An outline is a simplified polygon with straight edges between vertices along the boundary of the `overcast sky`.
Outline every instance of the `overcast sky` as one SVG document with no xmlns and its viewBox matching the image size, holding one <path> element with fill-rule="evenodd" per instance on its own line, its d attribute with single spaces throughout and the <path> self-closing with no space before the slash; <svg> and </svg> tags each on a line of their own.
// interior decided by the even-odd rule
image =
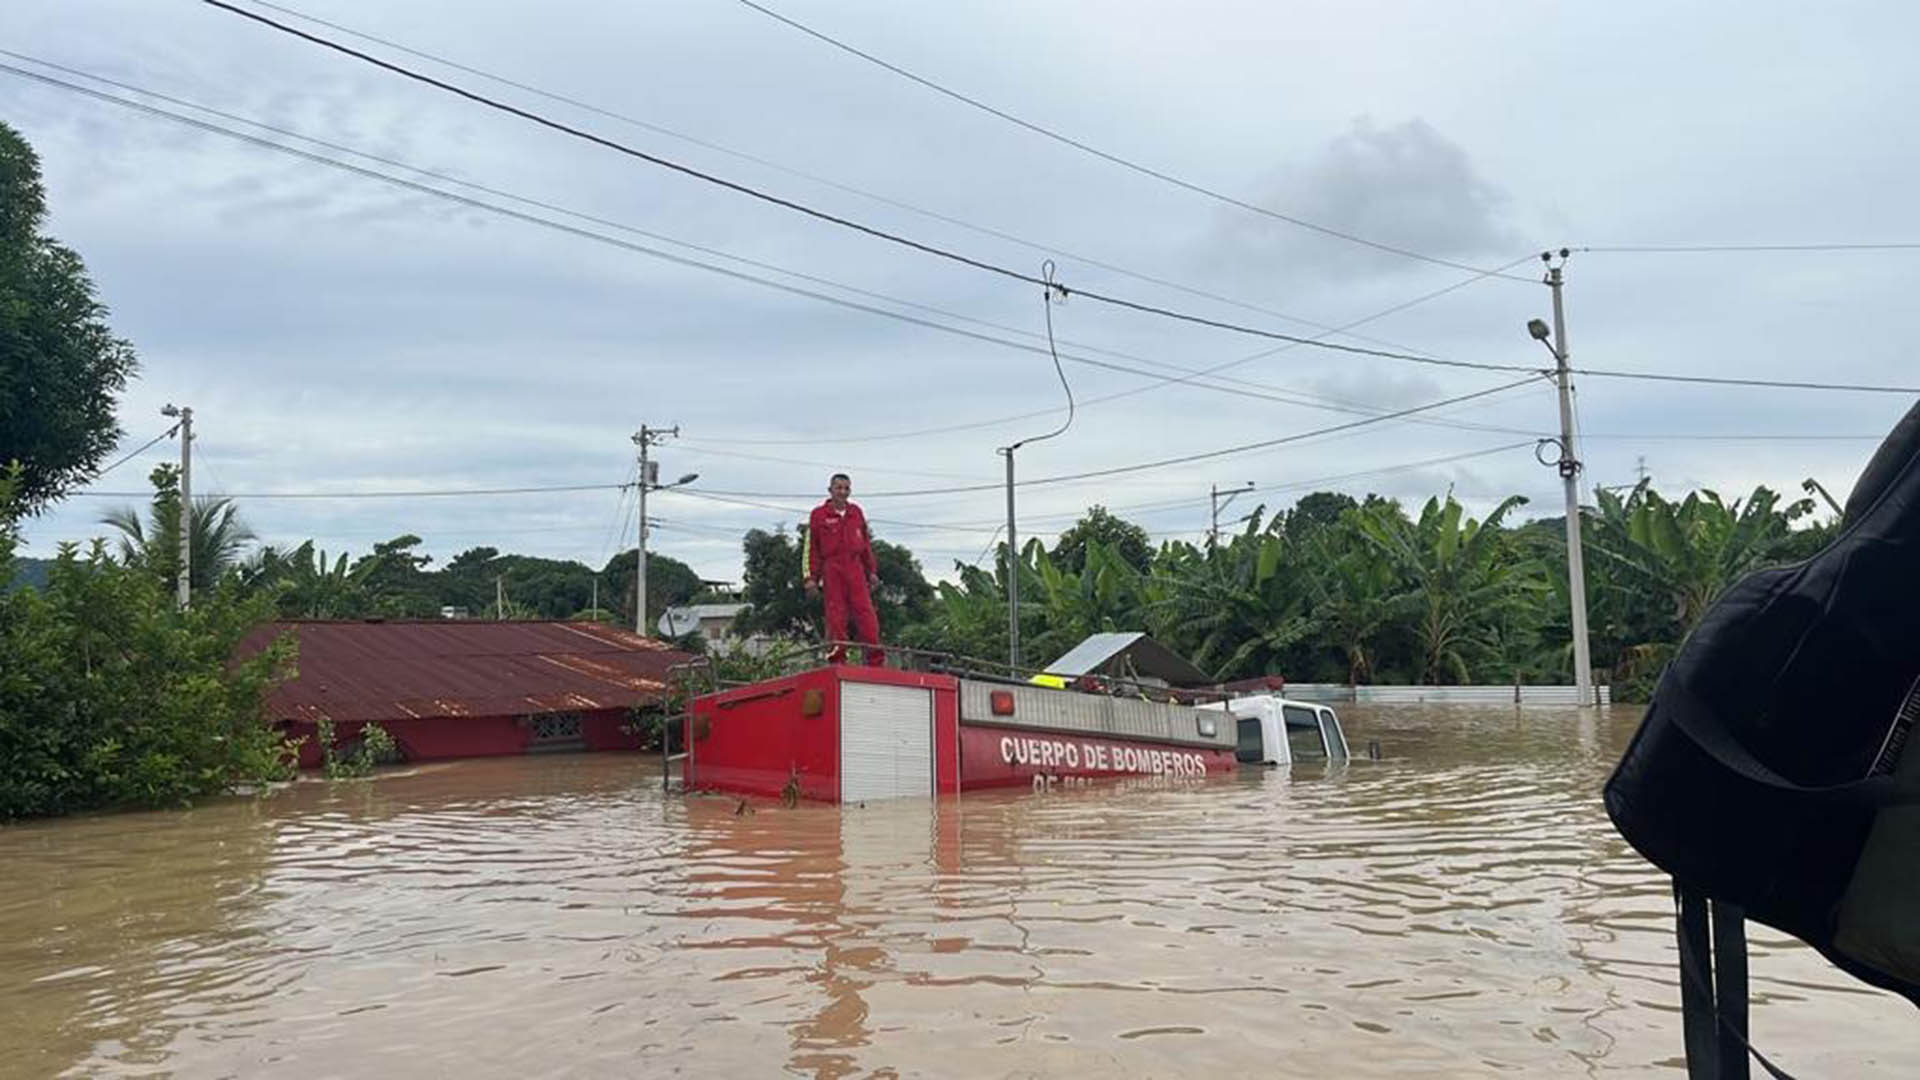
<svg viewBox="0 0 1920 1080">
<path fill-rule="evenodd" d="M 879 536 L 910 545 L 933 577 L 980 556 L 1005 513 L 1002 493 L 884 494 L 1002 480 L 998 447 L 1057 427 L 1064 395 L 1047 356 L 849 309 L 433 198 L 0 72 L 0 112 L 41 154 L 55 235 L 79 251 L 143 368 L 121 403 L 128 451 L 165 430 L 167 401 L 196 409 L 195 490 L 263 494 L 605 485 L 587 492 L 454 498 L 239 500 L 263 540 L 353 550 L 411 531 L 439 561 L 476 544 L 600 564 L 633 539 L 631 434 L 643 423 L 681 428 L 660 450 L 663 480 L 697 471 L 695 487 L 789 510 L 659 493 L 653 545 L 712 578 L 738 580 L 740 533 L 799 519 L 836 468 L 850 472 Z M 1920 241 L 1920 143 L 1907 134 L 1920 92 L 1920 10 L 1909 4 L 1065 3 L 911 4 L 768 0 L 768 6 L 918 74 L 1092 146 L 1275 212 L 1466 267 L 1494 268 L 1548 247 Z M 729 0 L 672 3 L 293 0 L 307 14 L 711 144 L 704 146 L 363 42 L 365 48 L 629 145 L 864 223 L 1036 276 L 1049 256 L 1065 284 L 1259 328 L 1313 336 L 1473 278 L 1471 273 L 1321 235 L 1124 169 L 938 95 Z M 1045 346 L 1042 291 L 761 203 L 451 96 L 190 0 L 11 0 L 0 8 L 0 47 L 553 206 L 539 210 L 429 177 L 426 183 L 592 232 L 992 337 Z M 1688 254 L 1575 253 L 1566 268 L 1569 335 L 1576 367 L 1913 385 L 1920 250 Z M 1195 386 L 1068 361 L 1079 409 L 1067 433 L 1019 452 L 1023 480 L 1108 468 L 1291 435 L 1496 386 L 1519 376 L 1334 353 L 1136 313 L 1077 297 L 1051 310 L 1063 352 L 1164 376 L 1269 352 Z M 1022 534 L 1054 535 L 1090 503 L 1105 503 L 1163 538 L 1201 535 L 1211 484 L 1264 487 L 1231 508 L 1283 507 L 1314 486 L 1418 500 L 1450 488 L 1476 511 L 1520 493 L 1530 515 L 1560 513 L 1558 478 L 1526 446 L 1461 458 L 1557 430 L 1553 391 L 1542 381 L 1437 413 L 1234 456 L 1019 492 Z M 1589 484 L 1631 484 L 1642 461 L 1661 490 L 1797 488 L 1810 475 L 1843 497 L 1874 444 L 1911 402 L 1900 395 L 1719 388 L 1588 377 L 1578 384 Z M 1378 319 L 1332 340 L 1490 364 L 1550 364 L 1524 323 L 1550 310 L 1537 259 Z M 126 499 L 86 494 L 27 524 L 29 556 L 102 532 L 98 515 Z M 93 492 L 134 491 L 177 447 L 165 441 L 94 484 Z M 621 230 L 634 229 L 831 281 L 808 282 Z M 342 32 L 256 9 L 345 42 Z"/>
</svg>

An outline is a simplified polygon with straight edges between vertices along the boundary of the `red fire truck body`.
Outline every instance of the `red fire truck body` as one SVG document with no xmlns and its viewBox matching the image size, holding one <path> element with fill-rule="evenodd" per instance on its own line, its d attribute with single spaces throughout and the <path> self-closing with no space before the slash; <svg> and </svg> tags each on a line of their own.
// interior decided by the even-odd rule
<svg viewBox="0 0 1920 1080">
<path fill-rule="evenodd" d="M 682 775 L 687 789 L 847 803 L 889 798 L 941 795 L 974 789 L 1011 786 L 1045 787 L 1129 774 L 1201 778 L 1236 768 L 1236 722 L 1227 712 L 1172 702 L 957 675 L 835 665 L 702 696 L 692 701 L 686 722 Z"/>
</svg>

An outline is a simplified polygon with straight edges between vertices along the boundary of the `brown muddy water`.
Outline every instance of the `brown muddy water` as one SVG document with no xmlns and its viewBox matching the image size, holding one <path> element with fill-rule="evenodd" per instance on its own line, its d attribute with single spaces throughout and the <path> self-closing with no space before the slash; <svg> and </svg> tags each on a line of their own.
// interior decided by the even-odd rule
<svg viewBox="0 0 1920 1080">
<path fill-rule="evenodd" d="M 1219 1077 L 1679 1076 L 1680 1040 L 1668 886 L 1611 832 L 1597 793 L 1636 716 L 1453 708 L 1351 709 L 1345 715 L 1355 747 L 1378 739 L 1387 760 L 1050 793 L 1002 792 L 927 804 L 737 811 L 734 799 L 661 797 L 656 762 L 627 754 L 478 760 L 176 812 L 103 816 L 0 829 L 0 1076 L 328 1077 L 722 1076 Z M 1800 1077 L 1920 1076 L 1913 1008 L 1829 969 L 1814 953 L 1761 928 L 1753 957 L 1755 1043 Z"/>
</svg>

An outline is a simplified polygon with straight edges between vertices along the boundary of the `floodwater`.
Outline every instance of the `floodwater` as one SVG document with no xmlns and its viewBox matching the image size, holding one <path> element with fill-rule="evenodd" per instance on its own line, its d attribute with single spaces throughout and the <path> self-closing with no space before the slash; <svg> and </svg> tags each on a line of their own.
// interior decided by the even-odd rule
<svg viewBox="0 0 1920 1080">
<path fill-rule="evenodd" d="M 1609 828 L 1597 792 L 1636 721 L 1630 709 L 1597 718 L 1547 710 L 1350 708 L 1345 715 L 1355 748 L 1377 739 L 1384 761 L 1244 772 L 1238 776 L 839 809 L 662 796 L 653 759 L 613 754 L 467 761 L 176 812 L 101 816 L 0 829 L 0 1076 L 368 1077 L 701 1076 L 1227 1077 L 1680 1076 L 1681 1041 L 1668 888 Z M 1797 1076 L 1920 1076 L 1914 1009 L 1830 969 L 1813 952 L 1758 928 L 1753 956 L 1755 1044 Z"/>
</svg>

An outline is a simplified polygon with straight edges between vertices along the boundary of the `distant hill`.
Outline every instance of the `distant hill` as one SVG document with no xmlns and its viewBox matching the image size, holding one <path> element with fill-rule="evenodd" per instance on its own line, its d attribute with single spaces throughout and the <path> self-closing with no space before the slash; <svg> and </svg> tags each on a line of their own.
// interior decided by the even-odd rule
<svg viewBox="0 0 1920 1080">
<path fill-rule="evenodd" d="M 18 557 L 14 560 L 14 581 L 4 584 L 4 591 L 10 591 L 29 586 L 39 589 L 45 588 L 49 568 L 52 564 L 53 560 Z"/>
</svg>

